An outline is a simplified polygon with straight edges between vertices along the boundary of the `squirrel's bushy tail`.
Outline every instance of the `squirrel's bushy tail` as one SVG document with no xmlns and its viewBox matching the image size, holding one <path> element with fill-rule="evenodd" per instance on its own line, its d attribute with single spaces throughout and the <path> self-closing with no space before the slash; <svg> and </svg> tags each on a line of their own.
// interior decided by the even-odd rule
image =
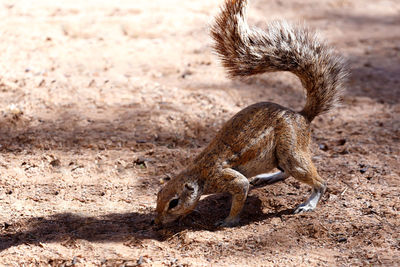
<svg viewBox="0 0 400 267">
<path fill-rule="evenodd" d="M 265 72 L 284 71 L 290 71 L 299 77 L 307 92 L 307 99 L 306 104 L 301 113 L 310 121 L 320 114 L 329 110 L 337 103 L 343 90 L 345 78 L 347 74 L 342 58 L 335 54 L 334 51 L 318 40 L 314 34 L 305 28 L 292 26 L 284 21 L 275 21 L 268 24 L 266 31 L 255 28 L 249 28 L 246 17 L 247 0 L 226 0 L 211 29 L 211 34 L 215 42 L 215 49 L 221 58 L 223 64 L 231 77 L 238 76 L 248 76 Z"/>
</svg>

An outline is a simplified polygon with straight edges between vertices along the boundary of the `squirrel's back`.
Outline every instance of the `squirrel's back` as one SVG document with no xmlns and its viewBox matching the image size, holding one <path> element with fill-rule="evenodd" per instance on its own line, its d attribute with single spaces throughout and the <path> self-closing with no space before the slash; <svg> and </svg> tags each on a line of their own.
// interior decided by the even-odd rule
<svg viewBox="0 0 400 267">
<path fill-rule="evenodd" d="M 307 92 L 307 98 L 306 105 L 300 113 L 310 121 L 320 114 L 329 110 L 336 105 L 343 90 L 344 83 L 347 72 L 341 57 L 335 54 L 333 50 L 318 40 L 314 33 L 305 28 L 293 26 L 284 21 L 276 21 L 268 23 L 266 31 L 255 28 L 250 28 L 247 23 L 246 14 L 247 0 L 226 0 L 225 4 L 211 29 L 211 34 L 215 42 L 215 48 L 230 76 L 248 76 L 266 72 L 283 71 L 290 71 L 299 77 Z"/>
</svg>

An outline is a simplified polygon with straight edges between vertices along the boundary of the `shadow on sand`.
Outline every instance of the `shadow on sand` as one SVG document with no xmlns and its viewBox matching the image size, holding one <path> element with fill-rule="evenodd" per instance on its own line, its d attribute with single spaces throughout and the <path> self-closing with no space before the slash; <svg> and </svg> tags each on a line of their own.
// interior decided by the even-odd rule
<svg viewBox="0 0 400 267">
<path fill-rule="evenodd" d="M 197 231 L 205 230 L 210 231 L 216 231 L 222 229 L 213 225 L 218 221 L 221 220 L 228 214 L 230 203 L 230 199 L 229 195 L 221 194 L 223 195 L 211 195 L 200 201 L 197 211 L 189 215 L 181 222 L 167 228 L 158 229 L 151 225 L 151 222 L 154 217 L 154 213 L 140 213 L 136 212 L 128 213 L 115 213 L 98 216 L 86 216 L 70 213 L 55 214 L 47 217 L 37 217 L 29 218 L 11 223 L 13 224 L 3 223 L 0 233 L 0 251 L 23 244 L 33 244 L 57 242 L 67 246 L 73 244 L 76 240 L 81 239 L 93 242 L 134 242 L 146 239 L 150 239 L 163 241 L 184 230 Z M 292 213 L 292 209 L 281 210 L 277 212 L 269 213 L 262 213 L 261 202 L 258 197 L 250 195 L 246 203 L 241 219 L 240 225 L 246 225 L 256 221 L 260 221 L 275 217 L 279 217 L 283 215 L 288 215 Z M 210 212 L 210 207 L 214 208 Z"/>
</svg>

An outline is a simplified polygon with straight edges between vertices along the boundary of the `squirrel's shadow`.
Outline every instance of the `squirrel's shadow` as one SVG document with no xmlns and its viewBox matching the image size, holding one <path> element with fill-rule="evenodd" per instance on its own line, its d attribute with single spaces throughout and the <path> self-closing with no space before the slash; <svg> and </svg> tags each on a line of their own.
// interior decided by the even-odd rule
<svg viewBox="0 0 400 267">
<path fill-rule="evenodd" d="M 199 203 L 196 211 L 189 215 L 187 217 L 184 221 L 187 227 L 194 230 L 206 230 L 213 231 L 220 230 L 220 227 L 215 226 L 215 224 L 223 220 L 229 213 L 231 205 L 231 196 L 228 194 L 217 194 L 208 196 Z M 238 226 L 246 225 L 255 222 L 261 221 L 275 217 L 280 217 L 283 215 L 289 215 L 293 213 L 293 209 L 284 209 L 269 213 L 264 213 L 263 210 L 262 202 L 257 195 L 248 195 L 246 202 L 240 217 L 240 222 Z"/>
<path fill-rule="evenodd" d="M 101 242 L 105 241 L 116 242 L 131 242 L 132 240 L 155 239 L 160 239 L 159 234 L 151 230 L 150 222 L 153 217 L 152 213 L 140 213 L 135 212 L 131 213 L 117 213 L 98 216 L 83 216 L 78 214 L 68 213 L 55 214 L 47 217 L 39 217 L 23 219 L 19 221 L 11 223 L 3 223 L 0 233 L 0 252 L 10 247 L 17 246 L 21 244 L 34 244 L 58 242 L 66 246 L 73 246 L 77 239 L 81 239 L 93 242 Z"/>
<path fill-rule="evenodd" d="M 93 242 L 123 242 L 125 243 L 140 242 L 145 239 L 152 239 L 160 241 L 166 240 L 177 233 L 185 230 L 194 231 L 206 230 L 211 231 L 216 231 L 222 229 L 214 225 L 219 220 L 221 220 L 228 215 L 230 206 L 230 195 L 220 194 L 222 195 L 211 195 L 200 201 L 197 211 L 191 214 L 184 219 L 182 223 L 175 224 L 171 227 L 160 229 L 151 226 L 151 222 L 154 217 L 154 213 L 150 212 L 140 213 L 136 212 L 128 213 L 116 213 L 97 216 L 83 216 L 78 214 L 68 213 L 62 213 L 44 217 L 27 218 L 11 223 L 2 223 L 0 233 L 0 251 L 23 244 L 34 244 L 58 242 L 66 246 L 74 246 L 75 241 L 81 239 Z M 292 210 L 282 210 L 277 212 L 265 214 L 262 211 L 262 207 L 261 200 L 256 196 L 250 195 L 247 200 L 241 217 L 241 221 L 240 225 L 244 225 L 274 217 L 279 217 L 286 214 L 290 214 Z"/>
</svg>

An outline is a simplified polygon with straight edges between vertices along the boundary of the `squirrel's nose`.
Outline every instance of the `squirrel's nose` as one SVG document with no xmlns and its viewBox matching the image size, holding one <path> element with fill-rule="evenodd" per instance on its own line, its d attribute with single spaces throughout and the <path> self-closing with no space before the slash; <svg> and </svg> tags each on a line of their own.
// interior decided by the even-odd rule
<svg viewBox="0 0 400 267">
<path fill-rule="evenodd" d="M 162 221 L 159 216 L 156 216 L 151 222 L 151 226 L 160 227 L 162 226 Z"/>
</svg>

